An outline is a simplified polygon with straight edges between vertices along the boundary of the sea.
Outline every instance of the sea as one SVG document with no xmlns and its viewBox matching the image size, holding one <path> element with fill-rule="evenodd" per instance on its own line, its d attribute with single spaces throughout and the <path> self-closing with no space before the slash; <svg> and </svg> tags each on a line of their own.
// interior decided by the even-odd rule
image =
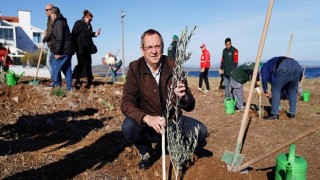
<svg viewBox="0 0 320 180">
<path fill-rule="evenodd" d="M 305 68 L 305 78 L 309 79 L 314 78 L 319 78 L 320 76 L 320 67 L 309 67 Z M 191 70 L 189 71 L 187 70 L 185 71 L 188 77 L 199 77 L 200 71 Z M 218 70 L 209 70 L 208 77 L 220 77 L 219 72 L 218 74 Z"/>
<path fill-rule="evenodd" d="M 320 67 L 306 67 L 304 71 L 305 71 L 305 78 L 310 79 L 315 78 L 319 78 L 320 76 Z M 199 77 L 200 71 L 196 68 L 185 68 L 184 71 L 185 71 L 187 76 L 190 77 Z M 94 74 L 99 75 L 97 76 L 105 77 L 107 72 L 107 68 L 105 67 L 104 67 L 97 70 L 93 70 Z M 208 75 L 210 77 L 220 77 L 219 73 L 217 68 L 213 69 L 210 69 Z M 117 73 L 118 76 L 120 76 L 122 75 L 122 71 L 120 69 Z M 110 72 L 109 75 L 110 77 Z"/>
</svg>

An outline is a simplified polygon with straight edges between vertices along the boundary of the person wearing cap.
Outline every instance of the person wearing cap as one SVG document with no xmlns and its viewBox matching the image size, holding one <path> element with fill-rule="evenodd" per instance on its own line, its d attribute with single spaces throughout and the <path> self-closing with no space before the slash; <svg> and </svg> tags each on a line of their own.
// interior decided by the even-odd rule
<svg viewBox="0 0 320 180">
<path fill-rule="evenodd" d="M 225 44 L 226 48 L 224 48 L 220 65 L 219 74 L 223 74 L 224 78 L 225 88 L 225 97 L 230 97 L 230 87 L 229 89 L 230 83 L 230 77 L 231 73 L 238 65 L 238 50 L 234 47 L 232 45 L 230 37 L 225 39 Z"/>
<path fill-rule="evenodd" d="M 208 73 L 210 66 L 210 54 L 208 50 L 207 49 L 205 44 L 203 44 L 200 46 L 202 53 L 200 60 L 200 69 L 201 67 L 199 78 L 199 90 L 202 91 L 202 83 L 204 79 L 206 85 L 206 89 L 205 92 L 208 92 L 210 89 L 208 77 Z"/>
<path fill-rule="evenodd" d="M 296 113 L 297 93 L 298 88 L 298 84 L 302 77 L 302 69 L 299 63 L 295 60 L 291 58 L 283 56 L 275 57 L 270 59 L 265 63 L 263 65 L 261 69 L 261 80 L 264 94 L 267 98 L 271 99 L 271 113 L 264 119 L 269 120 L 279 120 L 279 108 L 281 99 L 289 99 L 289 107 L 290 105 L 289 111 L 287 114 L 288 118 L 294 118 Z M 268 84 L 272 85 L 271 86 L 271 93 L 268 89 Z"/>
<path fill-rule="evenodd" d="M 173 35 L 172 41 L 169 47 L 168 48 L 168 57 L 169 57 L 174 60 L 176 59 L 176 52 L 177 44 L 179 40 L 178 36 L 177 35 Z"/>
<path fill-rule="evenodd" d="M 11 57 L 7 55 L 11 53 L 9 48 L 7 48 L 3 47 L 3 43 L 0 43 L 0 67 L 5 71 L 9 70 L 9 66 L 13 64 Z"/>
</svg>

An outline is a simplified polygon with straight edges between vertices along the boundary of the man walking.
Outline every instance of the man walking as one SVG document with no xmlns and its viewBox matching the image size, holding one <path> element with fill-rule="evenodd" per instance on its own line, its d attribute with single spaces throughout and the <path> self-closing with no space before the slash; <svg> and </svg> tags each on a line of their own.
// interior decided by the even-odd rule
<svg viewBox="0 0 320 180">
<path fill-rule="evenodd" d="M 68 26 L 67 21 L 60 12 L 60 9 L 56 7 L 53 7 L 51 11 L 52 11 L 51 17 L 53 21 L 52 33 L 51 38 L 51 51 L 53 54 L 53 61 L 52 65 L 53 75 L 53 87 L 61 87 L 62 85 L 62 80 L 60 75 L 61 71 L 64 73 L 66 79 L 66 83 L 67 85 L 66 90 L 68 91 L 72 90 L 72 79 L 71 60 L 72 56 L 75 52 L 74 47 L 72 43 L 71 37 L 70 30 Z"/>
<path fill-rule="evenodd" d="M 203 44 L 200 46 L 202 53 L 200 60 L 200 69 L 201 67 L 199 78 L 199 90 L 202 91 L 202 83 L 204 79 L 206 86 L 207 90 L 206 88 L 205 92 L 208 92 L 210 89 L 208 77 L 208 73 L 210 66 L 210 54 L 208 50 L 207 49 L 205 44 Z"/>
</svg>

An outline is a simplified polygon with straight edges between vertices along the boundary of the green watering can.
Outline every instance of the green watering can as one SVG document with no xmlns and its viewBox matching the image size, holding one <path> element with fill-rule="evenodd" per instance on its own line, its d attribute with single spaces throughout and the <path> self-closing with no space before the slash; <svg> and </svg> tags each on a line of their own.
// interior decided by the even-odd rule
<svg viewBox="0 0 320 180">
<path fill-rule="evenodd" d="M 225 109 L 226 114 L 234 114 L 236 102 L 236 100 L 232 99 L 234 98 L 228 97 L 224 99 L 224 103 Z"/>
<path fill-rule="evenodd" d="M 302 100 L 305 102 L 309 102 L 310 100 L 310 91 L 303 91 L 302 94 Z"/>
<path fill-rule="evenodd" d="M 20 78 L 25 73 L 24 71 L 18 76 L 16 76 L 14 71 L 10 70 L 9 69 L 6 75 L 6 84 L 10 86 L 16 85 Z"/>
<path fill-rule="evenodd" d="M 290 147 L 289 154 L 281 154 L 277 157 L 276 161 L 276 165 L 275 180 L 306 180 L 307 168 L 307 163 L 305 159 L 301 157 L 297 156 L 295 156 L 295 151 L 296 145 L 291 143 Z"/>
</svg>

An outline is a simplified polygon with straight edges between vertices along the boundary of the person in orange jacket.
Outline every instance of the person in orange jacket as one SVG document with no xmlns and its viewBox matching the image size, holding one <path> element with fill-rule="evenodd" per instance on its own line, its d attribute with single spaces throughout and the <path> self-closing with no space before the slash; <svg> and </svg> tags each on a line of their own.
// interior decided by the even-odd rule
<svg viewBox="0 0 320 180">
<path fill-rule="evenodd" d="M 208 92 L 210 89 L 208 78 L 208 73 L 210 66 L 210 53 L 207 49 L 205 44 L 202 44 L 200 47 L 202 51 L 201 59 L 200 64 L 201 69 L 199 77 L 199 90 L 203 90 L 202 87 L 202 83 L 204 79 L 206 86 L 207 90 L 206 88 L 205 92 Z"/>
</svg>

